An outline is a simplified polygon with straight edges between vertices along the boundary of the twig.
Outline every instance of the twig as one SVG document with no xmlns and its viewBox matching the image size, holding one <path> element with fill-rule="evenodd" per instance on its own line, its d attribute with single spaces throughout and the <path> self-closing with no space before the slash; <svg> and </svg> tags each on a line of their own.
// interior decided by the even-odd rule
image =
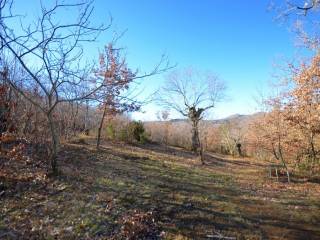
<svg viewBox="0 0 320 240">
<path fill-rule="evenodd" d="M 216 231 L 213 232 L 217 235 L 208 235 L 206 236 L 207 238 L 220 239 L 232 240 L 236 240 L 236 238 L 234 237 L 230 237 L 224 236 L 220 233 Z"/>
</svg>

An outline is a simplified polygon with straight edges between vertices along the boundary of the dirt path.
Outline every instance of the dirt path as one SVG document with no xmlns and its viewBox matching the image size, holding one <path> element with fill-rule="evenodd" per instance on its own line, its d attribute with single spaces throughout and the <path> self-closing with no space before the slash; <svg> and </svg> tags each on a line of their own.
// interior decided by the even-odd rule
<svg viewBox="0 0 320 240">
<path fill-rule="evenodd" d="M 0 226 L 0 235 L 9 239 L 55 239 L 125 239 L 127 229 L 134 228 L 136 232 L 141 230 L 149 232 L 146 239 L 158 239 L 160 234 L 164 239 L 217 239 L 222 236 L 238 239 L 320 239 L 320 185 L 310 183 L 296 184 L 275 183 L 266 177 L 266 169 L 264 164 L 247 159 L 234 159 L 210 154 L 206 154 L 206 165 L 202 166 L 198 158 L 191 153 L 177 148 L 168 148 L 157 145 L 135 146 L 120 144 L 104 144 L 101 151 L 96 152 L 93 145 L 82 145 L 72 144 L 66 146 L 60 154 L 59 162 L 62 172 L 58 178 L 48 179 L 44 182 L 30 182 L 22 190 L 13 185 L 1 199 Z M 150 222 L 146 220 L 149 215 L 155 220 Z M 133 219 L 137 221 L 136 225 L 129 223 Z"/>
</svg>

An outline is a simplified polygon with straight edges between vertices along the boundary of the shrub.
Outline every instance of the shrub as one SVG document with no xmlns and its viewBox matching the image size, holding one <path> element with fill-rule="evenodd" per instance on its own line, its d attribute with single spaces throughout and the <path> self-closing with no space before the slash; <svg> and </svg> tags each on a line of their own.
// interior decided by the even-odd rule
<svg viewBox="0 0 320 240">
<path fill-rule="evenodd" d="M 107 138 L 113 140 L 115 140 L 116 136 L 116 133 L 115 128 L 111 122 L 107 127 L 106 130 Z"/>
<path fill-rule="evenodd" d="M 126 141 L 124 142 L 128 141 L 128 136 L 127 129 L 125 128 L 121 128 L 119 131 L 118 136 L 118 140 L 122 141 Z"/>
<path fill-rule="evenodd" d="M 129 123 L 127 128 L 128 128 L 129 141 L 136 141 L 144 144 L 145 143 L 148 141 L 148 138 L 146 133 L 145 130 L 143 123 L 140 121 L 133 121 Z"/>
</svg>

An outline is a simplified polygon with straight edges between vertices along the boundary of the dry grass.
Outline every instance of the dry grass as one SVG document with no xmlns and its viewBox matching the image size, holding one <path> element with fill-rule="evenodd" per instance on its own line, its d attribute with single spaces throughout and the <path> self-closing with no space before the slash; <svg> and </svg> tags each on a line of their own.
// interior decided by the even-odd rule
<svg viewBox="0 0 320 240">
<path fill-rule="evenodd" d="M 69 144 L 61 151 L 59 160 L 61 172 L 59 177 L 49 179 L 41 184 L 30 184 L 22 190 L 16 186 L 1 198 L 0 219 L 0 238 L 19 239 L 121 239 L 122 218 L 134 211 L 155 213 L 156 218 L 155 222 L 164 239 L 207 239 L 217 233 L 237 239 L 320 239 L 320 185 L 315 183 L 276 183 L 266 177 L 267 173 L 265 165 L 250 159 L 235 159 L 206 154 L 206 166 L 200 165 L 199 159 L 191 153 L 177 148 L 165 148 L 157 145 L 133 146 L 122 144 L 105 144 L 102 150 L 97 152 L 87 138 L 88 145 Z"/>
</svg>

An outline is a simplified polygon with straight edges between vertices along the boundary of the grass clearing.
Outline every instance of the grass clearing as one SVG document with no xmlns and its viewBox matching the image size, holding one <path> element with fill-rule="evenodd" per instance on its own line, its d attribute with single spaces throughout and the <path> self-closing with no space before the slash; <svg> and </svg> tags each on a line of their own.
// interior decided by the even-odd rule
<svg viewBox="0 0 320 240">
<path fill-rule="evenodd" d="M 0 222 L 0 234 L 9 239 L 19 238 L 32 239 L 121 239 L 118 235 L 124 225 L 122 220 L 128 213 L 153 211 L 157 216 L 156 224 L 162 232 L 162 239 L 206 239 L 213 234 L 217 233 L 238 239 L 320 239 L 320 218 L 319 185 L 314 183 L 298 183 L 290 184 L 274 182 L 266 177 L 266 166 L 251 159 L 218 158 L 211 154 L 206 155 L 206 165 L 202 167 L 196 157 L 185 151 L 173 147 L 169 154 L 162 150 L 161 146 L 135 146 L 116 144 L 105 145 L 101 151 L 97 152 L 92 145 L 68 144 L 61 151 L 59 160 L 61 171 L 60 177 L 47 179 L 46 183 L 20 190 L 1 197 Z"/>
</svg>

